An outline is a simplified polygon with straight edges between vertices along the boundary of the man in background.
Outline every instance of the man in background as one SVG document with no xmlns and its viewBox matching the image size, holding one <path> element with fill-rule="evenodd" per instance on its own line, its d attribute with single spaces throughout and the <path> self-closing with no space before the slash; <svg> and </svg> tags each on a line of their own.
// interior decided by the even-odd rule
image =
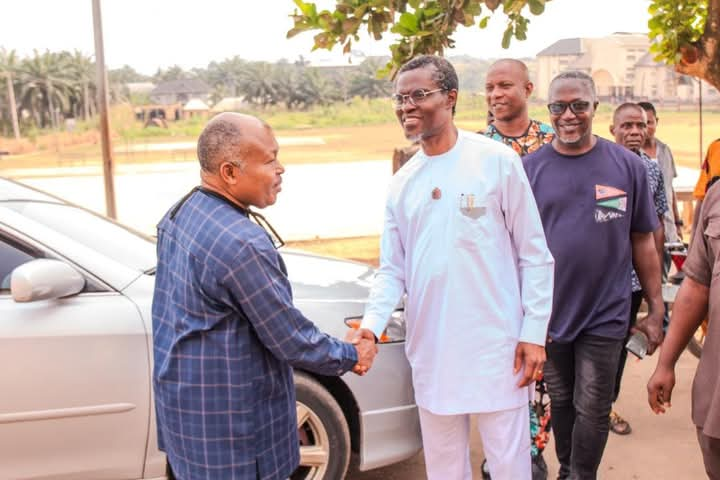
<svg viewBox="0 0 720 480">
<path fill-rule="evenodd" d="M 536 120 L 530 119 L 528 109 L 528 100 L 534 88 L 529 76 L 527 67 L 523 62 L 513 59 L 501 59 L 492 64 L 488 71 L 485 84 L 486 98 L 488 105 L 488 126 L 483 133 L 487 136 L 509 146 L 522 157 L 552 141 L 554 134 L 551 126 Z M 547 389 L 543 377 L 536 378 L 534 399 L 530 405 L 530 431 L 533 480 L 545 480 L 547 476 L 547 466 L 542 454 L 549 439 L 550 431 L 550 412 L 546 408 L 548 401 Z M 482 469 L 484 477 L 489 480 L 491 477 L 487 468 L 487 462 L 483 462 Z"/>
<path fill-rule="evenodd" d="M 616 108 L 610 129 L 616 143 L 623 146 L 638 155 L 645 168 L 653 202 L 660 226 L 653 232 L 658 258 L 663 259 L 665 237 L 663 223 L 664 217 L 668 210 L 668 204 L 665 194 L 663 175 L 657 162 L 653 162 L 640 148 L 644 145 L 647 129 L 647 117 L 646 112 L 639 104 L 625 103 Z M 632 274 L 632 290 L 628 337 L 632 334 L 643 297 L 643 291 L 634 268 Z M 612 409 L 609 419 L 610 431 L 620 435 L 626 435 L 631 433 L 632 429 L 628 421 Z M 614 390 L 613 403 L 617 401 L 620 392 L 621 382 L 627 358 L 627 351 L 624 347 L 621 351 Z"/>
</svg>

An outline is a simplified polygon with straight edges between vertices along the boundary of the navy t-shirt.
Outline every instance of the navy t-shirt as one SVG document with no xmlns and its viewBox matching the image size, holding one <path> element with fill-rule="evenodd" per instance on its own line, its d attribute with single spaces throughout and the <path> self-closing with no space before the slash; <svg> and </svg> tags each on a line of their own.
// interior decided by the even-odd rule
<svg viewBox="0 0 720 480">
<path fill-rule="evenodd" d="M 632 259 L 631 232 L 651 232 L 659 227 L 658 218 L 653 205 L 645 168 L 637 155 L 623 147 L 598 137 L 594 148 L 583 155 L 571 156 L 559 154 L 550 143 L 522 160 L 535 196 L 549 247 L 555 260 L 555 277 L 553 307 L 548 334 L 553 341 L 571 342 L 581 333 L 619 339 L 626 337 L 629 325 Z"/>
</svg>

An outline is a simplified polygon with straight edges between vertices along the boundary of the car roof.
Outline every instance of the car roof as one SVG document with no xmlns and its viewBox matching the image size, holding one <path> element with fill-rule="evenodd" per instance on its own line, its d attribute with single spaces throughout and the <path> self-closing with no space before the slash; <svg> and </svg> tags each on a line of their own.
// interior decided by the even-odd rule
<svg viewBox="0 0 720 480">
<path fill-rule="evenodd" d="M 59 203 L 67 203 L 59 198 L 13 180 L 4 177 L 0 177 L 0 201 L 23 200 Z"/>
</svg>

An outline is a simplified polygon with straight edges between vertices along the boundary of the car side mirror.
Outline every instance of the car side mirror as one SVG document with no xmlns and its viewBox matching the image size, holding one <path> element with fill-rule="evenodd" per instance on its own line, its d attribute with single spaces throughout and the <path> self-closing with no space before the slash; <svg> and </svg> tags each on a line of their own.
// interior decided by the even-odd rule
<svg viewBox="0 0 720 480">
<path fill-rule="evenodd" d="M 10 290 L 15 302 L 29 302 L 43 300 L 54 299 L 76 294 L 82 291 L 85 285 L 85 279 L 77 270 L 62 261 L 49 259 L 36 259 L 16 267 L 11 274 Z"/>
</svg>

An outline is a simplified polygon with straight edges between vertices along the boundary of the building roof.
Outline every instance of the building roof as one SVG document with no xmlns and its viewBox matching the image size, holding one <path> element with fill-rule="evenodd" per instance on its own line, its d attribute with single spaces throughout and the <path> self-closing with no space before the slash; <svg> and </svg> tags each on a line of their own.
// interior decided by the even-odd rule
<svg viewBox="0 0 720 480">
<path fill-rule="evenodd" d="M 556 42 L 539 52 L 536 56 L 550 56 L 573 55 L 577 55 L 582 53 L 582 43 L 580 38 L 570 38 L 568 39 L 562 39 Z"/>
<path fill-rule="evenodd" d="M 216 112 L 237 111 L 245 110 L 248 108 L 248 104 L 245 100 L 245 97 L 225 97 L 212 107 L 212 112 Z"/>
<path fill-rule="evenodd" d="M 209 109 L 208 105 L 200 99 L 194 98 L 186 103 L 183 107 L 183 111 L 208 111 Z"/>
<path fill-rule="evenodd" d="M 152 96 L 174 94 L 196 94 L 203 95 L 210 92 L 210 88 L 203 80 L 196 78 L 190 78 L 188 79 L 183 79 L 160 82 L 157 86 L 151 93 Z"/>
</svg>

